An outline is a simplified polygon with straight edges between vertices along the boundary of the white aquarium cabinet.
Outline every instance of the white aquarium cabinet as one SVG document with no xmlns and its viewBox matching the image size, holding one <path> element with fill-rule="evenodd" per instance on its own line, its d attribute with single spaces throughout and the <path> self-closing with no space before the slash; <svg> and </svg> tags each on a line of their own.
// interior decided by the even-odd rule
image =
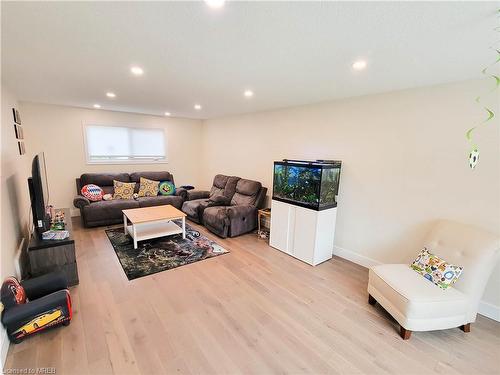
<svg viewBox="0 0 500 375">
<path fill-rule="evenodd" d="M 303 161 L 286 159 L 274 162 L 273 188 L 270 239 L 271 246 L 303 261 L 314 266 L 332 258 L 334 241 L 337 206 L 337 199 L 340 177 L 341 161 L 329 160 Z"/>
<path fill-rule="evenodd" d="M 334 241 L 335 227 L 337 208 L 332 208 L 321 211 L 317 211 L 278 201 L 272 200 L 270 242 L 271 246 L 313 266 L 317 265 L 332 258 Z"/>
</svg>

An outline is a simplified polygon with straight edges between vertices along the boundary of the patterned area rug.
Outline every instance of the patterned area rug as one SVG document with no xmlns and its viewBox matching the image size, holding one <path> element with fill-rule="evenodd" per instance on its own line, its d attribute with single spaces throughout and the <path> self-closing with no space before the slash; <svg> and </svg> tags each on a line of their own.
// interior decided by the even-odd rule
<svg viewBox="0 0 500 375">
<path fill-rule="evenodd" d="M 105 231 L 116 253 L 128 279 L 131 280 L 159 272 L 228 253 L 229 251 L 201 234 L 186 223 L 186 239 L 182 239 L 182 235 L 180 234 L 138 242 L 138 249 L 134 249 L 132 239 L 128 234 L 124 234 L 122 227 L 118 228 L 108 229 Z M 176 222 L 180 227 L 182 222 Z"/>
</svg>

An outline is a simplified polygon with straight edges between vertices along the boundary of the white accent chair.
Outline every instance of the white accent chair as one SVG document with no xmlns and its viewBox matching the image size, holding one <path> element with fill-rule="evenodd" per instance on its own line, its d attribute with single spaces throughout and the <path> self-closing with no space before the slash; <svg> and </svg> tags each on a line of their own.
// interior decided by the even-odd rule
<svg viewBox="0 0 500 375">
<path fill-rule="evenodd" d="M 441 289 L 409 267 L 409 264 L 388 264 L 371 267 L 369 271 L 368 291 L 369 295 L 368 302 L 373 306 L 377 301 L 400 325 L 400 335 L 404 340 L 409 339 L 412 331 L 424 331 L 439 330 L 459 327 L 465 332 L 470 332 L 470 324 L 475 322 L 479 303 L 486 285 L 500 255 L 500 239 L 495 235 L 475 227 L 446 220 L 439 220 L 433 227 L 422 246 L 451 264 L 464 266 L 462 274 L 454 285 L 446 290 Z"/>
</svg>

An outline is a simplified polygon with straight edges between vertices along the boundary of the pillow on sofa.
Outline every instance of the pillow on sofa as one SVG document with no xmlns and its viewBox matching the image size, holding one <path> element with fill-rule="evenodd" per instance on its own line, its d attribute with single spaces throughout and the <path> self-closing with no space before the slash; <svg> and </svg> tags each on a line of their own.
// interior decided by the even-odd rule
<svg viewBox="0 0 500 375">
<path fill-rule="evenodd" d="M 96 202 L 102 200 L 103 194 L 104 194 L 103 189 L 98 186 L 94 184 L 88 184 L 84 186 L 83 186 L 81 190 L 81 194 L 90 201 Z"/>
<path fill-rule="evenodd" d="M 114 180 L 113 179 L 114 191 L 113 199 L 133 199 L 134 189 L 136 184 L 135 182 L 129 183 L 122 182 Z"/>
<path fill-rule="evenodd" d="M 436 285 L 443 289 L 446 289 L 455 283 L 463 271 L 463 267 L 450 264 L 435 255 L 430 253 L 425 247 L 410 266 L 414 270 Z"/>
<path fill-rule="evenodd" d="M 156 196 L 158 195 L 160 182 L 158 181 L 150 180 L 143 177 L 140 177 L 140 185 L 138 193 L 139 198 L 140 197 L 145 197 Z"/>
<path fill-rule="evenodd" d="M 174 183 L 171 181 L 161 181 L 159 185 L 159 195 L 167 196 L 176 194 L 175 193 L 175 188 L 176 190 Z"/>
</svg>

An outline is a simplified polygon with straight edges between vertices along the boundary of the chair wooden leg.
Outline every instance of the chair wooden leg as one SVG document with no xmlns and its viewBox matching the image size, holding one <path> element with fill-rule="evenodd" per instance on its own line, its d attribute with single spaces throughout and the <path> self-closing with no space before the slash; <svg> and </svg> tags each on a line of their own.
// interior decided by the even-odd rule
<svg viewBox="0 0 500 375">
<path fill-rule="evenodd" d="M 377 302 L 375 298 L 370 295 L 368 297 L 368 303 L 371 305 L 375 305 Z"/>
<path fill-rule="evenodd" d="M 400 327 L 400 335 L 403 340 L 408 340 L 410 338 L 412 331 L 408 330 L 401 326 Z"/>
<path fill-rule="evenodd" d="M 470 332 L 471 328 L 471 324 L 469 323 L 464 325 L 463 325 L 459 327 L 463 332 L 468 333 Z"/>
</svg>

